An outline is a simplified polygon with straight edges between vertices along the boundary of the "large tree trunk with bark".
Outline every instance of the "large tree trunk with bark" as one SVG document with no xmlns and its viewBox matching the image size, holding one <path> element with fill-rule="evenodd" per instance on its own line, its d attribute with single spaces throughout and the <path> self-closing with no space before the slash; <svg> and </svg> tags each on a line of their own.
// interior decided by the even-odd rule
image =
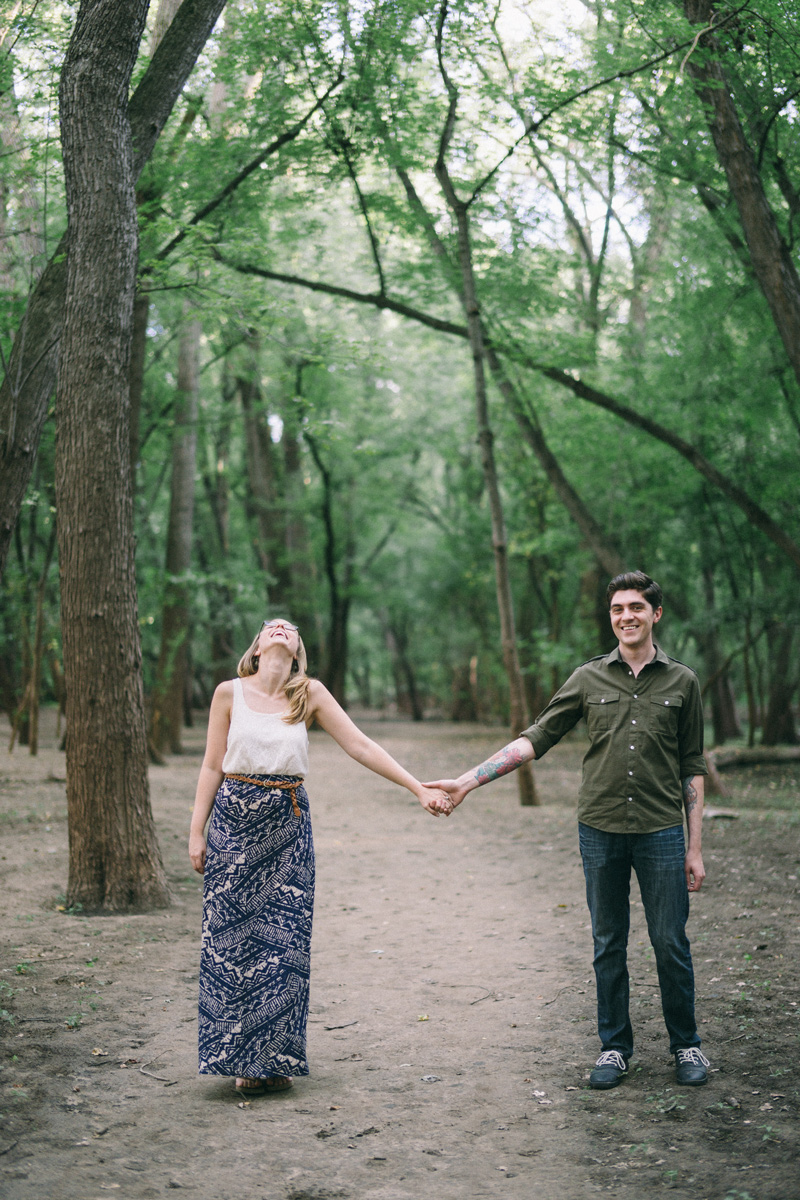
<svg viewBox="0 0 800 1200">
<path fill-rule="evenodd" d="M 697 93 L 707 112 L 709 126 L 720 163 L 725 171 L 730 189 L 738 208 L 754 273 L 768 304 L 773 319 L 797 379 L 800 384 L 800 279 L 788 246 L 782 236 L 766 195 L 754 154 L 743 129 L 722 65 L 716 57 L 700 62 L 696 53 L 688 58 L 687 70 L 695 81 Z M 687 19 L 693 24 L 709 27 L 715 14 L 714 0 L 684 0 L 683 7 Z M 710 32 L 700 38 L 700 46 L 719 55 L 719 44 Z"/>
<path fill-rule="evenodd" d="M 83 0 L 61 74 L 60 105 L 68 222 L 66 290 L 58 382 L 56 476 L 64 661 L 68 701 L 66 738 L 70 865 L 67 901 L 90 910 L 144 908 L 168 903 L 169 894 L 156 840 L 148 792 L 146 731 L 136 596 L 129 424 L 129 370 L 137 249 L 137 228 L 128 90 L 147 11 L 147 0 L 121 6 L 114 0 Z"/>
<path fill-rule="evenodd" d="M 186 576 L 191 568 L 197 433 L 200 323 L 188 319 L 181 330 L 179 345 L 176 412 L 173 437 L 171 490 L 165 566 L 166 575 L 160 649 L 153 699 L 150 737 L 156 752 L 182 753 L 181 737 L 189 660 L 188 641 L 190 622 L 190 585 Z"/>
<path fill-rule="evenodd" d="M 66 282 L 66 238 L 62 239 L 35 287 L 13 345 L 6 374 L 0 387 L 0 576 L 4 570 L 12 535 L 31 475 L 50 398 L 56 385 Z M 225 0 L 184 0 L 128 105 L 134 147 L 133 176 L 137 179 L 148 158 L 199 54 L 225 4 Z"/>
</svg>

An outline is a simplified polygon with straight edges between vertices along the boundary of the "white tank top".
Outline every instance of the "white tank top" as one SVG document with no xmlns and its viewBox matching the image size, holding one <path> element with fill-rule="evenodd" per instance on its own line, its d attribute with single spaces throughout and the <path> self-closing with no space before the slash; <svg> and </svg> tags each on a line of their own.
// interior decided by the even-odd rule
<svg viewBox="0 0 800 1200">
<path fill-rule="evenodd" d="M 221 767 L 225 773 L 285 775 L 305 777 L 308 770 L 308 736 L 305 723 L 287 724 L 280 713 L 263 713 L 250 708 L 246 703 L 241 677 L 233 681 L 233 701 L 226 753 Z"/>
</svg>

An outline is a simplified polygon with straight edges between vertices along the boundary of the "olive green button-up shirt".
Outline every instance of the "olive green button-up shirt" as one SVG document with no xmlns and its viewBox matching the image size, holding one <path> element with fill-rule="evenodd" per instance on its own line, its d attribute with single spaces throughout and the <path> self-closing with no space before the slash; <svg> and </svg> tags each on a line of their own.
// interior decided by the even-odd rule
<svg viewBox="0 0 800 1200">
<path fill-rule="evenodd" d="M 694 672 L 656 647 L 655 657 L 636 677 L 617 649 L 582 665 L 568 679 L 529 729 L 522 734 L 531 741 L 538 760 L 584 716 L 591 744 L 584 758 L 577 817 L 583 823 L 607 832 L 642 834 L 683 823 L 682 779 L 707 773 L 703 752 L 703 716 L 699 684 Z"/>
</svg>

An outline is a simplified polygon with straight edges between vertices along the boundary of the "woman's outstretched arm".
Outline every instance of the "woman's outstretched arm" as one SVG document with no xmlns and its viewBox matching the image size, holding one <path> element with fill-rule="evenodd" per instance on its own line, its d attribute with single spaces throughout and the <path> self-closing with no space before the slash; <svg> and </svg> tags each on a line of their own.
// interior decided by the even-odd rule
<svg viewBox="0 0 800 1200">
<path fill-rule="evenodd" d="M 350 757 L 377 774 L 408 789 L 433 816 L 449 815 L 453 806 L 445 791 L 435 786 L 424 785 L 394 760 L 388 752 L 359 729 L 326 688 L 318 680 L 312 680 L 309 689 L 309 717 L 315 719 L 331 735 Z"/>
<path fill-rule="evenodd" d="M 442 779 L 430 782 L 424 786 L 444 789 L 450 797 L 453 807 L 457 806 L 470 791 L 514 770 L 524 763 L 535 758 L 534 747 L 527 737 L 519 737 L 476 767 L 469 770 L 456 779 Z"/>
</svg>

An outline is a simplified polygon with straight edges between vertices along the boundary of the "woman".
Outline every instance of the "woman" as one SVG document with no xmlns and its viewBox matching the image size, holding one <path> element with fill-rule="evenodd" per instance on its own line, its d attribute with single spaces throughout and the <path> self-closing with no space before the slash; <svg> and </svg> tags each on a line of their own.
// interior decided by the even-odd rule
<svg viewBox="0 0 800 1200">
<path fill-rule="evenodd" d="M 354 724 L 322 683 L 306 676 L 306 653 L 296 625 L 281 619 L 266 621 L 238 666 L 238 678 L 218 685 L 211 703 L 205 756 L 200 773 L 190 831 L 189 854 L 194 869 L 204 875 L 203 929 L 200 976 L 199 1069 L 204 1074 L 235 1076 L 237 1091 L 248 1095 L 291 1087 L 292 1076 L 309 1074 L 306 1053 L 310 945 L 314 890 L 314 855 L 307 795 L 303 786 L 308 756 L 307 728 L 315 719 L 351 757 L 378 774 L 409 789 L 435 817 L 453 811 L 446 792 L 423 786 Z M 204 829 L 213 809 L 207 844 Z"/>
</svg>

